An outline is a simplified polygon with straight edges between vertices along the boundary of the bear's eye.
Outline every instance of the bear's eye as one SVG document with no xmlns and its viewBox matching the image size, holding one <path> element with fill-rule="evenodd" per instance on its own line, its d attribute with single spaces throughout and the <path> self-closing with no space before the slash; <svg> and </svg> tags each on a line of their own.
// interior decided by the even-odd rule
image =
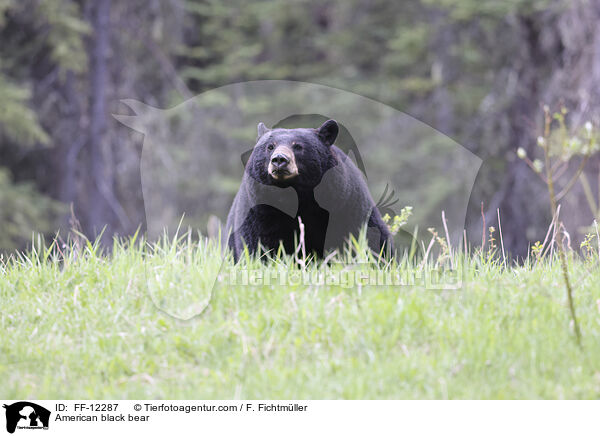
<svg viewBox="0 0 600 436">
<path fill-rule="evenodd" d="M 303 146 L 301 144 L 295 143 L 293 145 L 293 149 L 297 151 L 299 151 L 303 149 Z"/>
<path fill-rule="evenodd" d="M 267 150 L 270 151 L 272 151 L 274 148 L 274 144 L 268 144 L 267 146 Z"/>
</svg>

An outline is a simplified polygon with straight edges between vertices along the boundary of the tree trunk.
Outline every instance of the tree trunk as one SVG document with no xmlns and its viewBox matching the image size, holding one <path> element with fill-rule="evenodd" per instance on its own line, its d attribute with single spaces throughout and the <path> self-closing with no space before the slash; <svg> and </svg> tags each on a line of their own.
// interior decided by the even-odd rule
<svg viewBox="0 0 600 436">
<path fill-rule="evenodd" d="M 89 109 L 90 123 L 89 128 L 87 173 L 88 181 L 87 216 L 85 221 L 86 231 L 91 237 L 98 234 L 104 229 L 103 239 L 107 241 L 114 231 L 114 216 L 109 205 L 109 196 L 114 196 L 114 183 L 109 177 L 109 172 L 106 167 L 112 163 L 106 162 L 103 147 L 108 146 L 106 139 L 107 109 L 106 100 L 108 81 L 108 57 L 110 33 L 110 14 L 111 0 L 96 0 L 92 6 L 91 15 L 91 21 L 93 32 L 90 55 L 90 104 Z"/>
</svg>

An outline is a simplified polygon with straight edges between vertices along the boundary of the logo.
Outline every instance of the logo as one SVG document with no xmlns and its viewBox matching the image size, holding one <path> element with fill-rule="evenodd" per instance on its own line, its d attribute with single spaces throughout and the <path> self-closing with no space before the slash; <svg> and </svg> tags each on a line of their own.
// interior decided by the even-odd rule
<svg viewBox="0 0 600 436">
<path fill-rule="evenodd" d="M 14 403 L 11 405 L 2 405 L 6 410 L 6 428 L 9 433 L 14 433 L 16 429 L 41 429 L 48 430 L 49 422 L 51 412 L 45 408 L 34 403 L 22 401 Z"/>
<path fill-rule="evenodd" d="M 415 206 L 415 213 L 409 222 L 397 226 L 394 241 L 397 250 L 421 261 L 420 273 L 427 263 L 427 255 L 419 250 L 417 229 L 444 229 L 449 252 L 463 246 L 462 240 L 471 192 L 482 161 L 467 149 L 428 125 L 383 103 L 349 92 L 317 84 L 280 80 L 263 80 L 231 84 L 205 92 L 168 109 L 161 109 L 130 99 L 121 102 L 131 110 L 129 115 L 114 115 L 115 119 L 144 135 L 140 164 L 140 175 L 148 240 L 160 240 L 168 235 L 178 242 L 182 235 L 179 230 L 188 226 L 207 230 L 201 246 L 217 256 L 189 256 L 180 251 L 170 264 L 146 264 L 147 292 L 157 308 L 178 319 L 187 320 L 202 313 L 210 303 L 216 289 L 227 285 L 223 279 L 226 257 L 231 250 L 224 249 L 258 204 L 281 211 L 286 221 L 296 220 L 300 205 L 297 191 L 292 186 L 280 187 L 264 183 L 264 171 L 255 179 L 247 165 L 257 142 L 257 134 L 268 126 L 274 129 L 318 128 L 330 120 L 336 120 L 339 130 L 334 142 L 340 150 L 339 159 L 349 159 L 354 165 L 335 165 L 323 174 L 308 174 L 308 184 L 314 187 L 313 192 L 304 194 L 324 223 L 314 243 L 325 252 L 335 253 L 329 262 L 344 261 L 348 235 L 372 220 L 373 206 L 377 206 L 382 217 L 388 214 L 389 227 L 394 227 L 402 207 Z M 364 237 L 366 244 L 378 252 L 382 236 L 378 231 L 382 226 L 367 226 Z M 288 238 L 287 254 L 292 255 L 299 245 Z M 243 180 L 245 196 L 232 207 Z M 455 288 L 462 286 L 458 277 L 449 283 Z M 367 185 L 358 196 L 355 192 L 359 185 Z M 341 182 L 349 177 L 355 181 L 349 185 Z M 338 273 L 330 280 L 346 280 Z M 251 241 L 254 248 L 258 246 L 258 236 Z M 373 198 L 365 202 L 367 190 Z M 356 276 L 347 283 L 356 283 Z"/>
</svg>

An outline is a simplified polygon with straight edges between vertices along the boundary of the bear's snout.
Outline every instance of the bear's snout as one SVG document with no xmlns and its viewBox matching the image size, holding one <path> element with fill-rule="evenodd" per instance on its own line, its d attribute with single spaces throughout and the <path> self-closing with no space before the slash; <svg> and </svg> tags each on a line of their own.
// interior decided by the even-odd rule
<svg viewBox="0 0 600 436">
<path fill-rule="evenodd" d="M 268 174 L 274 179 L 278 181 L 288 180 L 298 175 L 298 169 L 296 163 L 295 156 L 291 148 L 287 146 L 281 145 L 276 148 L 271 155 L 268 167 Z"/>
<path fill-rule="evenodd" d="M 285 167 L 291 161 L 288 157 L 283 154 L 280 153 L 273 156 L 272 155 L 271 163 L 273 164 L 274 168 L 280 169 Z"/>
</svg>

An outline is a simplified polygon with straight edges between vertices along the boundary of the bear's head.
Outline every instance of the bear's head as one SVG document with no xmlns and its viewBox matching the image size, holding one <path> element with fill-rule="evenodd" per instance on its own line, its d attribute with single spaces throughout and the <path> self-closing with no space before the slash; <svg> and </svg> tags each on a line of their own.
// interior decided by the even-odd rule
<svg viewBox="0 0 600 436">
<path fill-rule="evenodd" d="M 337 122 L 333 120 L 329 120 L 317 129 L 308 128 L 286 129 L 279 128 L 269 129 L 262 123 L 258 123 L 258 138 L 247 163 L 246 168 L 250 176 L 262 184 L 283 187 L 291 186 L 300 189 L 312 189 L 321 183 L 322 175 L 337 164 L 337 158 L 331 147 L 336 139 L 339 130 Z"/>
</svg>

